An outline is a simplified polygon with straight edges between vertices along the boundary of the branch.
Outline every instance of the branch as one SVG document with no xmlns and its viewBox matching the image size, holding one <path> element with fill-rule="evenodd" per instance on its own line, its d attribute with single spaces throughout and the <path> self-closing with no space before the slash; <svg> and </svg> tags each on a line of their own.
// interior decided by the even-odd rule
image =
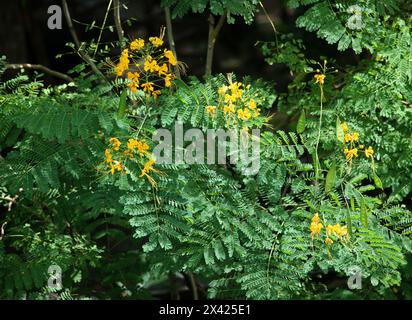
<svg viewBox="0 0 412 320">
<path fill-rule="evenodd" d="M 173 34 L 173 29 L 171 16 L 169 7 L 166 7 L 165 9 L 166 23 L 168 40 L 169 42 L 170 48 L 174 55 L 177 61 L 178 59 L 175 44 Z M 176 66 L 175 71 L 177 78 L 179 79 L 181 78 L 180 71 L 178 66 Z"/>
<path fill-rule="evenodd" d="M 74 27 L 68 6 L 67 2 L 66 0 L 62 0 L 63 9 L 66 20 L 69 27 L 69 29 L 76 46 L 78 54 L 80 55 L 83 60 L 87 62 L 95 73 L 101 77 L 106 81 L 108 81 L 101 71 L 99 70 L 94 62 L 90 56 L 85 52 L 81 49 L 81 44 L 78 37 Z"/>
<path fill-rule="evenodd" d="M 124 32 L 122 28 L 121 22 L 120 9 L 121 3 L 120 5 L 120 0 L 114 0 L 114 17 L 115 25 L 118 35 L 120 43 L 122 43 L 123 42 Z"/>
<path fill-rule="evenodd" d="M 38 70 L 69 82 L 73 82 L 74 81 L 71 77 L 67 75 L 54 70 L 52 70 L 45 66 L 37 64 L 30 64 L 26 63 L 24 64 L 8 64 L 6 65 L 6 69 L 14 69 L 12 70 L 21 69 L 29 69 Z"/>
<path fill-rule="evenodd" d="M 220 18 L 217 24 L 215 26 L 215 20 L 214 16 L 210 13 L 209 20 L 209 32 L 208 41 L 207 56 L 206 60 L 205 77 L 206 78 L 210 77 L 212 73 L 212 69 L 214 52 L 215 43 L 221 29 L 222 28 L 225 21 L 226 20 L 227 12 L 225 11 L 223 15 Z"/>
</svg>

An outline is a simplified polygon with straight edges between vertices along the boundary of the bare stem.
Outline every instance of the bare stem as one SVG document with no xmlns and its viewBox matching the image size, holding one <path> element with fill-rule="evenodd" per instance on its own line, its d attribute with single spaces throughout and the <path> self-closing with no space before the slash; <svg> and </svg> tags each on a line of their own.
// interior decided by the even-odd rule
<svg viewBox="0 0 412 320">
<path fill-rule="evenodd" d="M 214 16 L 210 13 L 209 20 L 209 34 L 208 39 L 207 56 L 206 60 L 205 77 L 206 78 L 210 77 L 212 73 L 212 69 L 214 53 L 215 44 L 220 31 L 226 19 L 226 11 L 220 18 L 217 24 L 215 24 L 215 20 Z"/>
<path fill-rule="evenodd" d="M 56 77 L 69 82 L 75 81 L 71 77 L 67 75 L 51 69 L 45 66 L 37 64 L 33 64 L 25 63 L 23 64 L 10 64 L 6 65 L 6 69 L 11 69 L 15 70 L 20 69 L 29 69 L 38 70 Z"/>
<path fill-rule="evenodd" d="M 124 30 L 123 30 L 121 22 L 120 9 L 121 5 L 120 0 L 114 0 L 114 17 L 115 25 L 117 32 L 119 40 L 123 47 Z"/>
<path fill-rule="evenodd" d="M 97 52 L 99 44 L 100 43 L 104 28 L 105 28 L 106 23 L 110 9 L 112 5 L 113 0 L 110 0 L 108 6 L 106 10 L 105 16 L 104 18 L 102 28 L 101 26 L 100 31 L 98 39 L 96 45 L 95 50 L 93 55 L 95 56 Z"/>
</svg>

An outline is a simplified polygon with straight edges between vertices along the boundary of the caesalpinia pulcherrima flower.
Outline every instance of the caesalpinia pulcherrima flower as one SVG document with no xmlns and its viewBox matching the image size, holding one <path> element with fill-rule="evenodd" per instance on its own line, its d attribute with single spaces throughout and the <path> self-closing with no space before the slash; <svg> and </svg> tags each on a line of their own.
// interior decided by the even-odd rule
<svg viewBox="0 0 412 320">
<path fill-rule="evenodd" d="M 260 116 L 261 109 L 259 108 L 252 92 L 250 91 L 251 87 L 250 85 L 245 86 L 242 82 L 232 82 L 229 79 L 229 84 L 218 88 L 217 92 L 218 94 L 218 104 L 212 110 L 211 106 L 206 106 L 206 111 L 211 117 L 215 117 L 217 112 L 221 112 L 225 120 L 227 125 L 231 124 L 240 128 L 244 127 L 248 127 L 252 125 L 250 121 L 255 119 Z"/>
<path fill-rule="evenodd" d="M 154 162 L 152 155 L 149 151 L 150 147 L 145 141 L 139 140 L 132 138 L 128 139 L 127 143 L 123 143 L 117 138 L 114 137 L 109 139 L 109 148 L 105 149 L 105 160 L 103 165 L 107 172 L 113 175 L 118 172 L 121 173 L 130 174 L 129 168 L 131 163 L 137 164 L 141 168 L 141 172 L 139 174 L 140 177 L 146 177 L 152 186 L 156 188 L 156 181 L 150 176 L 150 172 L 160 172 L 153 168 Z"/>
<path fill-rule="evenodd" d="M 118 63 L 115 67 L 115 72 L 118 77 L 123 77 L 126 72 L 127 78 L 126 82 L 131 93 L 136 93 L 140 88 L 148 97 L 152 96 L 155 101 L 161 93 L 162 88 L 170 88 L 175 77 L 172 67 L 177 65 L 177 61 L 172 51 L 167 49 L 162 48 L 164 43 L 162 34 L 160 37 L 150 37 L 148 43 L 143 39 L 136 39 L 131 42 L 128 48 L 123 50 Z"/>
</svg>

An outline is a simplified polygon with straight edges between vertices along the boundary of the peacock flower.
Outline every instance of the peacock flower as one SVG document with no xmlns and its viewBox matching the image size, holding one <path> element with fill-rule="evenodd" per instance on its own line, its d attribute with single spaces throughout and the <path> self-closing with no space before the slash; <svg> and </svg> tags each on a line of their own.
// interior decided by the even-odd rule
<svg viewBox="0 0 412 320">
<path fill-rule="evenodd" d="M 374 151 L 372 147 L 370 145 L 368 148 L 364 150 L 365 154 L 365 155 L 368 159 L 369 157 L 373 158 Z"/>
</svg>

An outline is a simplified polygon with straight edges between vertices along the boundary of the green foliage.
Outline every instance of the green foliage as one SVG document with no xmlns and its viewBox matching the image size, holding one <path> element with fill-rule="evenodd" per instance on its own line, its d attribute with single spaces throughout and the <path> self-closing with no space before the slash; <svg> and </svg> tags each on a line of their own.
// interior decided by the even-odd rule
<svg viewBox="0 0 412 320">
<path fill-rule="evenodd" d="M 236 0 L 226 0 L 222 1 L 206 0 L 162 0 L 162 7 L 169 7 L 173 8 L 173 17 L 181 17 L 185 15 L 190 11 L 197 13 L 201 13 L 208 9 L 214 15 L 219 15 L 219 16 L 227 14 L 228 22 L 230 23 L 234 23 L 235 19 L 231 16 L 241 16 L 247 24 L 252 23 L 255 11 L 257 10 L 258 0 L 247 0 L 240 3 Z"/>
</svg>

